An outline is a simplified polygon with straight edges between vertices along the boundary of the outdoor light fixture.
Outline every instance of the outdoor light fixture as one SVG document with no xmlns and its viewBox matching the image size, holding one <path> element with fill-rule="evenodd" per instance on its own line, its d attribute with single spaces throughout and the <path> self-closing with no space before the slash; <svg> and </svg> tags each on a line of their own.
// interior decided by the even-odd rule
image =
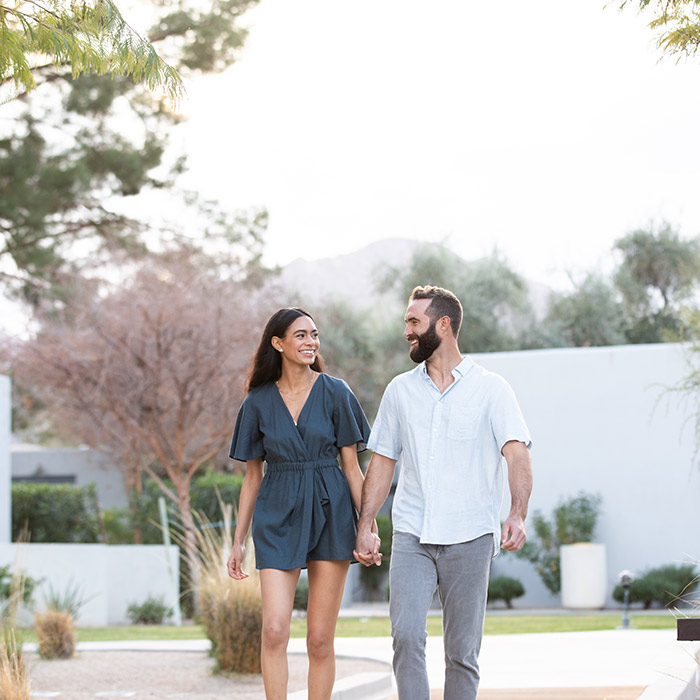
<svg viewBox="0 0 700 700">
<path fill-rule="evenodd" d="M 629 606 L 629 590 L 634 578 L 634 574 L 628 570 L 623 570 L 618 575 L 618 580 L 623 589 L 624 598 L 624 602 L 622 622 L 618 629 L 630 629 Z"/>
</svg>

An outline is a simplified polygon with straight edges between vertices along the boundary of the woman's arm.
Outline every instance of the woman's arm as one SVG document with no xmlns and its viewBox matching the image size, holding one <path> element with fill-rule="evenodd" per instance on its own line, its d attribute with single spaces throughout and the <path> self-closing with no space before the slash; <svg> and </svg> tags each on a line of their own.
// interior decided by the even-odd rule
<svg viewBox="0 0 700 700">
<path fill-rule="evenodd" d="M 361 470 L 359 464 L 356 445 L 352 445 L 340 448 L 340 454 L 341 466 L 350 487 L 353 502 L 358 513 L 361 511 L 361 497 L 364 478 Z"/>
<path fill-rule="evenodd" d="M 246 461 L 246 472 L 240 494 L 236 526 L 232 551 L 227 566 L 229 575 L 237 581 L 249 577 L 247 573 L 243 572 L 241 567 L 245 552 L 245 541 L 249 531 L 258 494 L 263 477 L 263 458 Z"/>
</svg>

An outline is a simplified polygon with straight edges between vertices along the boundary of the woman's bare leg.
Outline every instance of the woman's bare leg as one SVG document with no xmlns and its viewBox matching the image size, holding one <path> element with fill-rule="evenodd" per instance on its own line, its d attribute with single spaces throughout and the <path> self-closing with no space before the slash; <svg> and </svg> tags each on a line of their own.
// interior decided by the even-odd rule
<svg viewBox="0 0 700 700">
<path fill-rule="evenodd" d="M 267 700 L 286 700 L 288 678 L 287 649 L 295 589 L 301 569 L 286 570 L 262 569 L 260 573 L 263 611 L 262 650 L 262 670 L 265 692 Z"/>
<path fill-rule="evenodd" d="M 335 676 L 334 638 L 337 618 L 340 606 L 349 565 L 349 561 L 308 561 L 309 597 L 307 615 L 307 648 L 309 660 L 308 700 L 327 700 L 331 697 Z"/>
</svg>

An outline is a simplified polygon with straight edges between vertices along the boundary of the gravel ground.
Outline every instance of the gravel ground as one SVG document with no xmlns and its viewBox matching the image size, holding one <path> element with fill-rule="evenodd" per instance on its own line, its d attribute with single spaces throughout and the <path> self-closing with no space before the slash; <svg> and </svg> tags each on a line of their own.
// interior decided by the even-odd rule
<svg viewBox="0 0 700 700">
<path fill-rule="evenodd" d="M 33 697 L 55 697 L 64 700 L 84 700 L 100 697 L 117 697 L 158 700 L 169 698 L 184 698 L 188 700 L 220 700 L 225 697 L 240 700 L 265 700 L 261 675 L 218 676 L 211 673 L 214 660 L 206 654 L 194 652 L 80 652 L 74 659 L 46 661 L 33 654 L 26 654 Z M 365 660 L 341 658 L 337 660 L 337 679 L 362 672 L 390 672 L 386 664 Z M 303 655 L 289 655 L 289 693 L 306 688 L 307 660 Z"/>
</svg>

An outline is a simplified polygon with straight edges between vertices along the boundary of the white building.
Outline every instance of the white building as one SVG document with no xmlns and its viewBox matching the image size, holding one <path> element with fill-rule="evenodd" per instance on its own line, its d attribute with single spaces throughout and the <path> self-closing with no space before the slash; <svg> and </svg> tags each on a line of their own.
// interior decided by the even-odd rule
<svg viewBox="0 0 700 700">
<path fill-rule="evenodd" d="M 473 360 L 506 378 L 514 389 L 533 438 L 533 461 L 535 477 L 530 513 L 539 509 L 549 518 L 560 499 L 574 496 L 580 491 L 601 493 L 603 503 L 595 540 L 606 544 L 609 592 L 613 590 L 619 570 L 629 569 L 636 573 L 659 565 L 700 560 L 700 470 L 695 455 L 693 402 L 672 390 L 689 372 L 683 345 L 659 344 L 593 348 L 558 349 L 473 355 Z M 508 553 L 495 559 L 493 573 L 520 577 L 528 593 L 514 603 L 519 607 L 555 605 L 560 601 L 549 594 L 530 565 Z M 508 497 L 506 493 L 503 516 L 507 513 Z"/>
</svg>

